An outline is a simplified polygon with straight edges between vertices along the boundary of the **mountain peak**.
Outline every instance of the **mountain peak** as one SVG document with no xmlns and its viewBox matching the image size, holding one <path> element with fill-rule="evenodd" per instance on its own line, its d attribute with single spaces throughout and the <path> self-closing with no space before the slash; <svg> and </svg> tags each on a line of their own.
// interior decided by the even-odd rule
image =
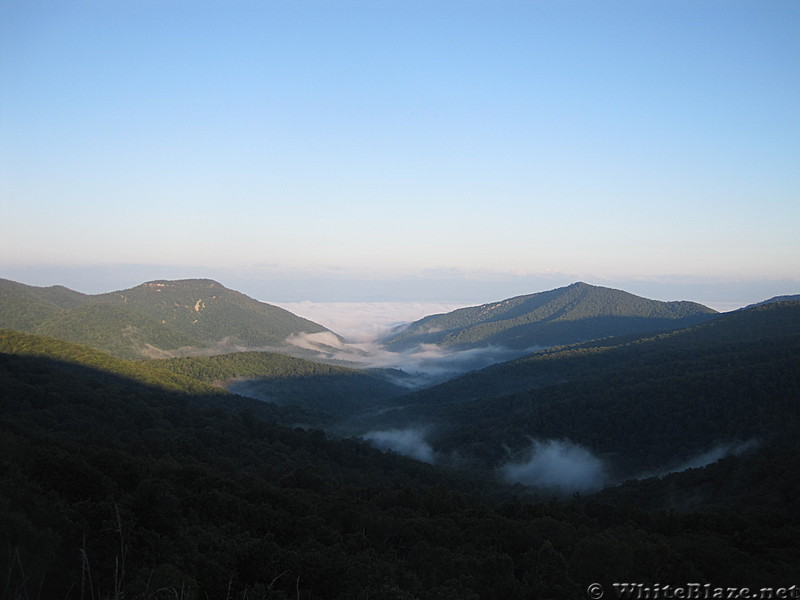
<svg viewBox="0 0 800 600">
<path fill-rule="evenodd" d="M 95 295 L 84 295 L 59 286 L 42 288 L 0 281 L 0 327 L 41 334 L 95 347 L 122 357 L 161 356 L 168 353 L 218 350 L 222 351 L 285 346 L 288 337 L 299 334 L 332 333 L 323 326 L 293 314 L 279 307 L 260 302 L 210 279 L 160 280 L 147 281 L 132 288 Z"/>
<path fill-rule="evenodd" d="M 568 344 L 602 337 L 674 329 L 696 324 L 713 317 L 716 311 L 694 302 L 665 302 L 646 299 L 624 291 L 592 285 L 579 281 L 561 288 L 512 298 L 498 302 L 460 309 L 446 314 L 427 317 L 409 326 L 385 342 L 390 346 L 407 347 L 423 343 L 463 349 L 488 346 L 522 349 Z"/>
<path fill-rule="evenodd" d="M 210 279 L 199 278 L 197 279 L 166 280 L 155 280 L 144 283 L 137 287 L 148 289 L 158 290 L 165 289 L 190 288 L 204 287 L 210 289 L 218 288 L 223 290 L 224 286 L 218 282 Z"/>
</svg>

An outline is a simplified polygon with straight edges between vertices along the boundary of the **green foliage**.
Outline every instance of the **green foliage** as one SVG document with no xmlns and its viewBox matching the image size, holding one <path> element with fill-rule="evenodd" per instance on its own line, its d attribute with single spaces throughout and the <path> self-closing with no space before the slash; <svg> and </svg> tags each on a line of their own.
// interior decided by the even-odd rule
<svg viewBox="0 0 800 600">
<path fill-rule="evenodd" d="M 156 360 L 151 363 L 123 360 L 86 346 L 82 346 L 63 341 L 58 339 L 6 330 L 0 330 L 0 352 L 14 355 L 39 357 L 61 361 L 66 364 L 94 368 L 105 377 L 115 375 L 132 379 L 141 383 L 169 390 L 218 394 L 224 393 L 222 389 L 215 388 L 204 382 L 160 368 Z"/>
<path fill-rule="evenodd" d="M 542 346 L 560 345 L 610 336 L 681 328 L 707 320 L 715 315 L 714 310 L 692 302 L 662 302 L 645 299 L 622 291 L 576 283 L 556 290 L 512 298 L 499 302 L 461 309 L 442 315 L 429 316 L 411 325 L 386 341 L 390 347 L 407 347 L 422 343 L 435 343 L 445 347 L 464 348 L 475 346 L 497 345 L 520 349 Z"/>
<path fill-rule="evenodd" d="M 535 490 L 502 487 L 490 478 L 452 472 L 372 449 L 360 441 L 331 439 L 320 430 L 281 427 L 280 422 L 309 422 L 308 414 L 230 394 L 212 385 L 240 378 L 259 378 L 259 392 L 281 402 L 345 413 L 393 396 L 397 390 L 364 373 L 263 352 L 152 361 L 128 360 L 53 338 L 0 329 L 0 573 L 6 598 L 421 598 L 577 598 L 590 582 L 636 581 L 681 584 L 692 582 L 754 587 L 795 585 L 800 561 L 800 484 L 796 432 L 800 424 L 800 303 L 776 303 L 723 316 L 693 328 L 654 335 L 609 339 L 546 350 L 395 401 L 409 406 L 397 419 L 451 424 L 437 432 L 436 447 L 495 466 L 507 450 L 521 448 L 531 436 L 572 439 L 614 459 L 623 474 L 681 459 L 715 442 L 758 437 L 763 445 L 752 454 L 727 458 L 709 467 L 626 484 L 584 500 L 542 503 Z M 156 342 L 166 349 L 236 330 L 223 315 L 237 321 L 262 310 L 211 281 L 153 282 L 113 297 L 89 297 L 61 288 L 36 288 L 0 281 L 0 316 L 11 322 L 49 328 L 124 354 L 118 331 L 130 325 L 132 347 Z M 555 310 L 550 298 L 537 298 L 553 322 L 573 323 L 604 309 L 600 299 L 582 305 L 593 290 L 577 285 L 573 304 Z M 241 307 L 201 322 L 219 298 Z M 532 305 L 522 302 L 502 309 L 508 318 L 524 320 Z M 677 323 L 695 308 L 673 307 Z M 633 299 L 620 312 L 643 312 Z M 249 342 L 261 340 L 256 317 Z"/>
<path fill-rule="evenodd" d="M 122 358 L 135 358 L 162 350 L 174 350 L 185 346 L 204 347 L 204 343 L 157 322 L 129 308 L 97 303 L 93 303 L 77 307 L 65 313 L 41 322 L 36 328 L 37 333 L 92 347 Z"/>
<path fill-rule="evenodd" d="M 83 299 L 83 295 L 59 286 L 44 288 L 29 286 L 0 278 L 0 326 L 25 331 L 30 331 L 43 321 L 61 314 L 67 309 L 79 305 Z"/>
<path fill-rule="evenodd" d="M 250 347 L 281 346 L 291 334 L 326 332 L 326 328 L 276 307 L 259 302 L 209 279 L 149 282 L 127 290 L 97 295 L 85 295 L 59 286 L 40 288 L 0 279 L 0 327 L 41 334 L 91 346 L 122 358 L 155 357 L 186 347 L 197 349 L 213 346 L 229 351 Z"/>
<path fill-rule="evenodd" d="M 436 449 L 446 453 L 457 451 L 492 467 L 507 457 L 507 447 L 516 452 L 529 446 L 531 438 L 569 439 L 611 458 L 621 477 L 671 467 L 720 443 L 742 442 L 754 438 L 769 440 L 793 436 L 800 424 L 800 303 L 777 303 L 725 315 L 703 325 L 648 337 L 614 338 L 543 351 L 518 360 L 485 369 L 397 400 L 407 408 L 392 415 L 391 426 L 422 422 L 447 424 L 433 441 Z"/>
<path fill-rule="evenodd" d="M 238 352 L 207 357 L 190 357 L 151 361 L 145 363 L 209 383 L 240 378 L 285 378 L 331 376 L 355 376 L 362 373 L 353 369 L 318 363 L 271 352 Z"/>
<path fill-rule="evenodd" d="M 281 308 L 260 302 L 227 288 L 212 280 L 197 279 L 176 281 L 156 281 L 145 283 L 130 289 L 96 296 L 94 301 L 125 306 L 165 324 L 186 335 L 204 340 L 217 342 L 229 338 L 230 343 L 250 347 L 281 344 L 289 334 L 301 332 L 312 333 L 328 331 L 322 326 L 297 316 Z"/>
<path fill-rule="evenodd" d="M 263 352 L 242 352 L 208 357 L 191 357 L 147 362 L 154 367 L 180 374 L 203 382 L 223 385 L 232 392 L 284 405 L 300 407 L 341 417 L 351 416 L 355 412 L 371 409 L 381 402 L 404 393 L 406 389 L 387 382 L 384 378 L 365 372 L 344 367 L 323 364 L 279 354 Z"/>
<path fill-rule="evenodd" d="M 798 515 L 652 513 L 595 503 L 522 503 L 516 498 L 494 501 L 486 485 L 390 454 L 382 454 L 354 440 L 330 440 L 320 431 L 281 428 L 273 423 L 271 405 L 240 398 L 182 394 L 148 387 L 35 355 L 0 354 L 0 548 L 0 569 L 9 597 L 103 598 L 216 597 L 309 598 L 576 598 L 591 581 L 721 582 L 749 586 L 791 584 L 800 560 Z"/>
<path fill-rule="evenodd" d="M 792 437 L 753 456 L 727 459 L 707 469 L 631 484 L 589 500 L 538 502 L 527 493 L 375 450 L 358 441 L 329 439 L 322 431 L 280 427 L 286 409 L 211 389 L 209 383 L 235 375 L 265 375 L 275 381 L 356 376 L 350 371 L 264 353 L 159 361 L 127 361 L 58 340 L 0 331 L 0 575 L 8 598 L 369 598 L 462 598 L 513 599 L 581 597 L 589 582 L 635 581 L 680 584 L 695 582 L 734 586 L 787 586 L 796 583 L 800 561 L 797 461 L 800 451 Z M 510 365 L 532 377 L 565 378 L 564 385 L 544 385 L 535 404 L 526 393 L 502 401 L 505 414 L 524 422 L 539 405 L 549 407 L 534 422 L 557 423 L 561 413 L 573 415 L 576 429 L 590 422 L 605 436 L 629 439 L 636 449 L 653 432 L 642 433 L 641 425 L 658 410 L 662 424 L 686 419 L 670 403 L 637 411 L 634 391 L 675 383 L 664 395 L 685 394 L 697 407 L 715 406 L 714 389 L 725 378 L 745 395 L 762 387 L 764 412 L 753 418 L 724 392 L 731 413 L 721 428 L 759 419 L 776 426 L 771 410 L 778 395 L 784 429 L 796 431 L 798 381 L 796 331 L 798 306 L 776 306 L 724 317 L 700 327 L 646 339 L 610 340 L 537 354 Z M 476 419 L 473 431 L 499 432 L 500 405 L 474 403 L 445 409 L 454 418 Z M 620 430 L 607 429 L 604 411 L 628 418 Z M 663 511 L 669 497 L 702 512 Z M 600 401 L 604 412 L 591 410 Z"/>
<path fill-rule="evenodd" d="M 607 488 L 593 496 L 600 501 L 621 506 L 635 506 L 652 510 L 677 509 L 684 511 L 717 509 L 727 511 L 749 512 L 755 507 L 774 516 L 787 512 L 800 514 L 800 453 L 797 441 L 784 441 L 780 443 L 767 443 L 747 454 L 728 456 L 704 468 L 695 468 L 668 474 L 662 477 L 628 481 L 618 486 Z"/>
</svg>

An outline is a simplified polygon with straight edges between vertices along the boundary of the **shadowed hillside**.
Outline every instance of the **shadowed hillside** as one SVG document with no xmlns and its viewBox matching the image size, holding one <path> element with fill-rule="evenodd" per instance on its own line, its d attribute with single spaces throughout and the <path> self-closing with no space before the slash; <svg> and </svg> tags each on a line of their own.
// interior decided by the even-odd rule
<svg viewBox="0 0 800 600">
<path fill-rule="evenodd" d="M 515 361 L 494 366 L 396 400 L 401 409 L 381 415 L 382 420 L 362 425 L 366 429 L 427 426 L 428 441 L 443 459 L 454 454 L 490 469 L 525 459 L 535 448 L 534 441 L 568 440 L 594 455 L 605 472 L 605 481 L 668 470 L 718 447 L 733 447 L 750 442 L 767 445 L 792 438 L 800 424 L 800 302 L 769 304 L 728 314 L 696 327 L 649 336 L 614 338 L 543 351 Z"/>
<path fill-rule="evenodd" d="M 57 341 L 9 334 L 0 353 L 0 571 L 8 598 L 166 598 L 355 599 L 366 598 L 438 600 L 449 598 L 524 600 L 535 598 L 574 599 L 582 596 L 590 582 L 643 581 L 676 584 L 695 582 L 742 586 L 789 586 L 795 579 L 800 558 L 798 514 L 773 503 L 766 514 L 751 504 L 736 512 L 664 513 L 591 502 L 523 502 L 512 490 L 370 448 L 357 440 L 329 440 L 323 432 L 275 425 L 281 407 L 230 395 L 188 394 L 137 380 L 141 373 L 116 374 L 106 369 L 145 368 L 142 362 L 129 363 Z M 635 493 L 649 502 L 664 492 L 658 481 Z M 783 487 L 790 497 L 797 497 L 788 479 Z"/>
</svg>

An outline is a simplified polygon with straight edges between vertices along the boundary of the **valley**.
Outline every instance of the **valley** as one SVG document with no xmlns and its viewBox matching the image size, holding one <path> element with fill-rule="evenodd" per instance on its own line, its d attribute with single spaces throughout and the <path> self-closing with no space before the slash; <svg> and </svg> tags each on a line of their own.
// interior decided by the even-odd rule
<svg viewBox="0 0 800 600">
<path fill-rule="evenodd" d="M 88 597 L 176 598 L 230 597 L 269 598 L 577 598 L 592 581 L 610 586 L 614 581 L 706 582 L 754 586 L 794 584 L 800 559 L 797 541 L 800 488 L 800 301 L 792 295 L 724 314 L 692 302 L 659 302 L 584 283 L 442 313 L 356 339 L 208 280 L 156 281 L 117 292 L 89 296 L 59 286 L 40 288 L 0 279 L 0 445 L 0 495 L 7 597 Z"/>
<path fill-rule="evenodd" d="M 0 25 L 0 600 L 717 600 L 800 599 L 800 1 L 345 1 L 1 0 Z"/>
</svg>

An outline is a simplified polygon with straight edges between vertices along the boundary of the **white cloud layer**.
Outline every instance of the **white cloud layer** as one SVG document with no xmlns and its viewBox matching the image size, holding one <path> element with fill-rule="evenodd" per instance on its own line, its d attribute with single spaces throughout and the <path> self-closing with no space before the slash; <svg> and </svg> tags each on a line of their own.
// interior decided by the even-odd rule
<svg viewBox="0 0 800 600">
<path fill-rule="evenodd" d="M 409 350 L 395 352 L 387 349 L 378 341 L 394 328 L 427 315 L 448 312 L 462 306 L 458 304 L 414 302 L 335 302 L 331 303 L 297 302 L 276 304 L 294 313 L 324 325 L 344 338 L 347 343 L 343 345 L 335 342 L 329 334 L 296 334 L 287 339 L 288 343 L 303 349 L 323 352 L 328 360 L 349 362 L 365 368 L 399 369 L 412 376 L 412 379 L 399 379 L 398 383 L 413 387 L 431 384 L 467 371 L 481 368 L 519 356 L 522 352 L 501 347 L 490 347 L 455 351 L 442 348 L 434 344 L 423 344 Z"/>
<path fill-rule="evenodd" d="M 556 489 L 564 493 L 595 491 L 603 487 L 607 480 L 606 470 L 603 461 L 585 448 L 567 440 L 534 440 L 526 459 L 507 463 L 501 469 L 501 473 L 508 482 L 532 486 Z"/>
<path fill-rule="evenodd" d="M 424 438 L 425 431 L 419 429 L 409 428 L 411 429 L 397 429 L 369 432 L 362 437 L 378 449 L 392 451 L 428 463 L 434 463 L 434 451 Z"/>
<path fill-rule="evenodd" d="M 428 315 L 450 312 L 464 305 L 440 302 L 319 302 L 305 301 L 303 302 L 279 302 L 274 304 L 291 312 L 325 326 L 343 337 L 347 342 L 360 343 L 373 341 L 390 331 L 393 327 L 416 320 Z"/>
</svg>

